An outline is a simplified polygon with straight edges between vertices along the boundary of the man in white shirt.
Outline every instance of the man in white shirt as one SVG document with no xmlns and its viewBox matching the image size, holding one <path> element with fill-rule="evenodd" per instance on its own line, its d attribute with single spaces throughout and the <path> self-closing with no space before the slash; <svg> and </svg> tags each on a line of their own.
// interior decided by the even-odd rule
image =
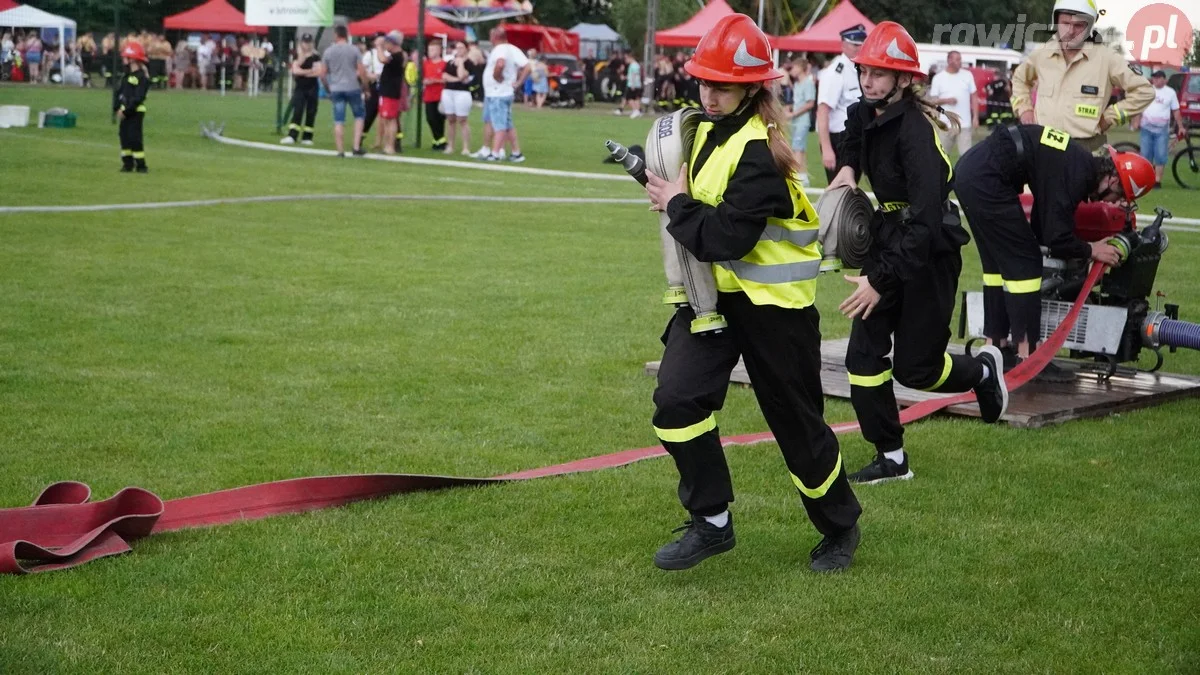
<svg viewBox="0 0 1200 675">
<path fill-rule="evenodd" d="M 968 70 L 962 68 L 962 58 L 960 52 L 952 51 L 947 56 L 947 68 L 933 76 L 928 96 L 935 103 L 959 117 L 960 130 L 939 131 L 940 140 L 944 149 L 956 145 L 959 157 L 972 146 L 972 130 L 978 117 L 979 99 L 973 74 Z M 942 115 L 942 121 L 949 124 L 949 120 L 946 115 Z"/>
<path fill-rule="evenodd" d="M 1139 118 L 1134 119 L 1130 126 L 1135 130 L 1140 129 L 1140 154 L 1154 165 L 1156 174 L 1156 187 L 1161 187 L 1162 177 L 1169 153 L 1169 130 L 1172 113 L 1176 123 L 1178 136 L 1181 140 L 1187 133 L 1180 108 L 1177 91 L 1166 85 L 1166 73 L 1160 70 L 1152 73 L 1150 81 L 1154 89 L 1154 99 Z"/>
<path fill-rule="evenodd" d="M 827 181 L 831 181 L 838 162 L 837 154 L 842 136 L 845 130 L 848 108 L 861 98 L 857 69 L 852 59 L 856 57 L 867 34 L 866 27 L 860 24 L 841 31 L 842 53 L 833 59 L 818 75 L 817 100 L 817 129 Z"/>
<path fill-rule="evenodd" d="M 499 154 L 506 141 L 512 146 L 508 160 L 514 162 L 522 162 L 526 159 L 521 152 L 512 119 L 512 106 L 516 89 L 522 86 L 530 71 L 528 59 L 521 49 L 508 43 L 504 29 L 497 27 L 491 31 L 490 38 L 494 46 L 489 54 L 483 75 L 484 97 L 484 122 L 491 125 L 493 132 L 491 152 L 483 158 L 489 161 L 500 161 Z"/>
<path fill-rule="evenodd" d="M 206 89 L 210 86 L 211 82 L 210 78 L 213 72 L 212 61 L 216 47 L 216 43 L 209 34 L 202 42 L 197 49 L 197 65 L 202 81 L 202 87 Z"/>
</svg>

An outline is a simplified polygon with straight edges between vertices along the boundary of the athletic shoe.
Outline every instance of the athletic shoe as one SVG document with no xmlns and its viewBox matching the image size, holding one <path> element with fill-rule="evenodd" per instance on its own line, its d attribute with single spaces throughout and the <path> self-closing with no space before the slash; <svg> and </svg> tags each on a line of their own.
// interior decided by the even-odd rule
<svg viewBox="0 0 1200 675">
<path fill-rule="evenodd" d="M 463 156 L 468 157 L 475 157 L 474 153 L 472 153 L 467 149 L 463 149 L 461 153 Z"/>
<path fill-rule="evenodd" d="M 854 555 L 860 541 L 860 530 L 856 523 L 851 529 L 838 535 L 825 537 L 810 553 L 811 563 L 809 568 L 816 572 L 839 572 L 849 568 L 852 563 Z"/>
<path fill-rule="evenodd" d="M 988 377 L 974 387 L 974 391 L 979 407 L 981 417 L 985 423 L 995 423 L 1002 417 L 1007 408 L 1009 397 L 1003 371 L 1003 358 L 998 348 L 990 345 L 981 349 L 976 357 L 989 371 Z"/>
<path fill-rule="evenodd" d="M 898 464 L 878 453 L 873 461 L 858 471 L 849 475 L 848 480 L 853 483 L 868 485 L 881 483 L 894 480 L 910 480 L 914 474 L 909 468 L 907 454 L 905 453 L 903 462 Z"/>
<path fill-rule="evenodd" d="M 612 112 L 616 116 L 623 116 L 623 111 L 619 109 L 617 109 Z"/>
<path fill-rule="evenodd" d="M 287 145 L 291 145 L 296 142 L 294 138 L 290 136 L 285 136 L 280 140 L 280 144 Z"/>
<path fill-rule="evenodd" d="M 477 151 L 473 153 L 468 153 L 471 157 L 479 159 L 486 159 L 491 153 L 490 148 L 485 146 L 481 148 Z"/>
<path fill-rule="evenodd" d="M 654 566 L 664 570 L 683 570 L 693 567 L 709 557 L 733 549 L 736 543 L 732 522 L 732 513 L 728 522 L 724 528 L 719 528 L 700 517 L 694 517 L 672 532 L 685 532 L 679 539 L 663 546 L 654 555 Z"/>
<path fill-rule="evenodd" d="M 492 162 L 497 162 L 501 161 L 502 157 L 494 154 L 490 154 L 483 158 L 485 161 Z"/>
<path fill-rule="evenodd" d="M 1012 345 L 1007 345 L 999 348 L 1002 356 L 1004 371 L 1006 374 L 1021 363 L 1023 359 L 1019 356 L 1016 347 Z"/>
<path fill-rule="evenodd" d="M 1043 384 L 1062 384 L 1074 382 L 1077 374 L 1072 370 L 1059 366 L 1052 360 L 1033 378 L 1033 381 Z"/>
<path fill-rule="evenodd" d="M 301 141 L 301 144 L 306 146 L 310 146 L 314 145 L 314 141 L 310 139 L 306 139 Z"/>
<path fill-rule="evenodd" d="M 338 158 L 343 158 L 345 157 L 345 153 L 343 152 L 338 152 L 337 155 Z"/>
<path fill-rule="evenodd" d="M 506 158 L 506 152 L 502 147 L 501 150 L 495 155 L 497 158 L 502 160 Z"/>
<path fill-rule="evenodd" d="M 631 119 L 636 119 L 642 116 L 643 113 L 639 110 L 631 113 L 630 118 Z"/>
<path fill-rule="evenodd" d="M 508 157 L 508 161 L 515 163 L 521 163 L 525 161 L 525 156 L 521 153 L 516 153 Z"/>
<path fill-rule="evenodd" d="M 352 154 L 357 157 L 366 156 L 367 152 L 364 148 L 360 148 L 353 150 Z"/>
</svg>

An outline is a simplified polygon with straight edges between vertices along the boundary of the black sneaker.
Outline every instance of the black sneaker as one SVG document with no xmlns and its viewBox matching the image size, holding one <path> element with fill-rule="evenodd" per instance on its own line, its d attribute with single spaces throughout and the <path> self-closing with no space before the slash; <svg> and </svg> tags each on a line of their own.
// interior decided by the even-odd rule
<svg viewBox="0 0 1200 675">
<path fill-rule="evenodd" d="M 676 541 L 666 544 L 657 551 L 654 557 L 655 566 L 664 570 L 682 570 L 691 568 L 707 558 L 734 548 L 736 542 L 732 524 L 732 513 L 728 522 L 723 529 L 709 523 L 701 517 L 694 517 L 672 532 L 684 532 L 683 536 Z"/>
<path fill-rule="evenodd" d="M 893 480 L 907 480 L 912 478 L 914 474 L 909 468 L 906 453 L 902 463 L 898 464 L 881 454 L 877 454 L 876 458 L 870 463 L 858 471 L 848 475 L 849 482 L 867 485 L 881 483 Z"/>
<path fill-rule="evenodd" d="M 988 377 L 974 387 L 974 391 L 979 407 L 982 420 L 987 423 L 995 423 L 1002 417 L 1007 408 L 1009 397 L 1003 370 L 1003 358 L 999 349 L 992 344 L 981 349 L 976 357 L 989 371 Z"/>
<path fill-rule="evenodd" d="M 1015 346 L 1011 345 L 999 347 L 1002 356 L 1004 372 L 1007 373 L 1021 363 L 1022 361 Z"/>
<path fill-rule="evenodd" d="M 1033 379 L 1034 382 L 1045 384 L 1062 384 L 1074 382 L 1077 374 L 1073 371 L 1057 365 L 1052 359 Z"/>
<path fill-rule="evenodd" d="M 368 152 L 363 148 L 361 147 L 353 150 L 352 154 L 357 157 L 365 156 Z"/>
<path fill-rule="evenodd" d="M 839 535 L 825 537 L 810 553 L 811 560 L 810 569 L 816 572 L 838 572 L 843 571 L 850 567 L 856 550 L 860 541 L 860 531 L 857 525 Z"/>
</svg>

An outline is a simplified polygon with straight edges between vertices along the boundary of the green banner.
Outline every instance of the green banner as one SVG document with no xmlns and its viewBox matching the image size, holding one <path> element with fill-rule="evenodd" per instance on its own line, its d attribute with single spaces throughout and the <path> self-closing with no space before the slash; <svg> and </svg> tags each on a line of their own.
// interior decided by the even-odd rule
<svg viewBox="0 0 1200 675">
<path fill-rule="evenodd" d="M 255 26 L 332 26 L 334 14 L 333 0 L 246 0 L 245 24 Z"/>
</svg>

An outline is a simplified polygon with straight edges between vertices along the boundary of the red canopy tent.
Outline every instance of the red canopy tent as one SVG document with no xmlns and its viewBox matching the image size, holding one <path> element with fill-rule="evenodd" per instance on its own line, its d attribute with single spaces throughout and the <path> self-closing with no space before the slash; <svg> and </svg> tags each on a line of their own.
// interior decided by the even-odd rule
<svg viewBox="0 0 1200 675">
<path fill-rule="evenodd" d="M 722 18 L 736 12 L 723 0 L 712 0 L 708 4 L 687 21 L 677 26 L 655 33 L 655 44 L 659 46 L 674 47 L 696 47 L 701 37 Z"/>
<path fill-rule="evenodd" d="M 21 5 L 11 0 L 0 0 L 0 11 L 4 11 L 15 8 Z"/>
<path fill-rule="evenodd" d="M 172 30 L 203 31 L 226 33 L 246 33 L 267 34 L 270 28 L 263 26 L 250 26 L 245 23 L 245 15 L 224 0 L 209 0 L 208 2 L 180 13 L 166 17 L 163 24 L 165 29 Z"/>
<path fill-rule="evenodd" d="M 793 35 L 777 37 L 773 42 L 773 46 L 781 51 L 831 53 L 841 53 L 841 43 L 840 32 L 861 23 L 869 33 L 876 25 L 868 19 L 848 0 L 842 0 L 825 16 L 811 26 L 808 30 Z"/>
<path fill-rule="evenodd" d="M 349 24 L 349 31 L 355 35 L 366 35 L 374 33 L 384 33 L 394 30 L 399 30 L 407 37 L 416 35 L 418 31 L 419 5 L 418 0 L 399 0 L 394 5 L 375 16 Z M 465 40 L 465 34 L 462 30 L 452 27 L 434 16 L 426 9 L 424 29 L 426 37 L 445 35 L 452 40 Z"/>
<path fill-rule="evenodd" d="M 505 30 L 509 42 L 523 51 L 527 51 L 532 48 L 543 54 L 568 54 L 578 57 L 580 49 L 580 36 L 564 29 L 533 24 L 517 24 L 505 23 L 501 25 Z"/>
</svg>

